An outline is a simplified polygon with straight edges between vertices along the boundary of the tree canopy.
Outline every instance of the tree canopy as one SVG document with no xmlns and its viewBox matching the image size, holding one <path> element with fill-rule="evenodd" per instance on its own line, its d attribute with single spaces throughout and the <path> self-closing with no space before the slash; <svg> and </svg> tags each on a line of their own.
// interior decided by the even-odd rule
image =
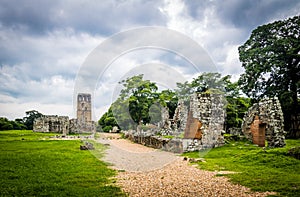
<svg viewBox="0 0 300 197">
<path fill-rule="evenodd" d="M 138 75 L 126 79 L 118 83 L 123 84 L 123 88 L 121 91 L 119 96 L 115 102 L 114 101 L 108 111 L 102 116 L 98 122 L 101 126 L 103 131 L 108 132 L 113 126 L 117 126 L 121 129 L 135 129 L 137 125 L 149 123 L 154 123 L 159 121 L 160 112 L 158 104 L 160 104 L 159 100 L 160 94 L 157 92 L 158 88 L 156 84 L 148 80 L 144 80 L 142 75 Z"/>
<path fill-rule="evenodd" d="M 15 121 L 9 120 L 8 119 L 4 117 L 0 117 L 0 130 L 22 130 L 26 129 L 26 127 L 23 122 L 22 119 L 16 119 Z"/>
<path fill-rule="evenodd" d="M 35 110 L 25 112 L 26 116 L 23 118 L 18 118 L 13 121 L 14 120 L 8 120 L 8 119 L 4 117 L 0 117 L 0 130 L 22 130 L 26 129 L 31 130 L 33 129 L 33 125 L 34 119 L 39 117 L 43 115 L 39 112 Z"/>
<path fill-rule="evenodd" d="M 32 130 L 33 129 L 33 125 L 34 119 L 35 119 L 42 116 L 42 115 L 44 115 L 39 112 L 35 110 L 32 110 L 24 112 L 26 113 L 26 117 L 23 118 L 23 121 L 26 126 L 28 130 Z"/>
<path fill-rule="evenodd" d="M 299 67 L 300 55 L 300 16 L 296 16 L 285 20 L 275 22 L 260 26 L 253 30 L 250 37 L 243 45 L 239 47 L 239 56 L 245 71 L 241 76 L 239 80 L 239 84 L 243 92 L 250 97 L 257 100 L 263 97 L 267 97 L 278 96 L 281 102 L 285 116 L 285 123 L 288 127 L 290 123 L 290 114 L 296 117 L 299 110 L 298 103 L 298 95 L 300 92 L 300 71 Z"/>
<path fill-rule="evenodd" d="M 250 105 L 250 99 L 244 98 L 240 96 L 240 91 L 237 83 L 231 83 L 229 75 L 222 77 L 220 73 L 202 73 L 196 78 L 195 78 L 190 82 L 178 83 L 176 91 L 168 90 L 164 90 L 158 93 L 158 89 L 155 83 L 148 80 L 144 80 L 142 75 L 134 76 L 120 82 L 124 86 L 118 98 L 111 106 L 108 111 L 102 116 L 98 122 L 103 131 L 107 132 L 112 129 L 113 126 L 117 126 L 121 129 L 134 129 L 138 125 L 150 123 L 155 124 L 161 121 L 161 107 L 167 107 L 169 111 L 169 117 L 173 118 L 179 99 L 183 99 L 186 103 L 188 105 L 190 95 L 195 92 L 211 93 L 224 94 L 228 100 L 226 123 L 227 128 L 234 127 L 240 127 L 244 113 L 245 113 Z"/>
<path fill-rule="evenodd" d="M 189 96 L 195 92 L 219 93 L 226 94 L 232 94 L 234 89 L 232 84 L 230 81 L 230 77 L 229 75 L 222 77 L 220 73 L 202 73 L 196 78 L 192 78 L 194 79 L 190 82 L 187 81 L 183 83 L 177 83 L 177 87 L 178 87 L 176 91 L 177 94 L 180 99 L 184 99 L 189 98 Z M 230 84 L 231 86 L 228 85 Z"/>
</svg>

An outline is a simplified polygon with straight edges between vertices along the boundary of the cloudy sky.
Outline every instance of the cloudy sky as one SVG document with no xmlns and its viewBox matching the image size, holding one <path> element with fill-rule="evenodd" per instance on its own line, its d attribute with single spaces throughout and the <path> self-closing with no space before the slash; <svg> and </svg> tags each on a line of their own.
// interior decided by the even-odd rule
<svg viewBox="0 0 300 197">
<path fill-rule="evenodd" d="M 215 66 L 213 69 L 224 74 L 231 74 L 235 80 L 243 70 L 239 61 L 237 48 L 246 41 L 253 29 L 260 25 L 298 15 L 300 8 L 300 0 L 225 0 L 221 1 L 209 0 L 191 0 L 187 1 L 173 0 L 155 0 L 151 1 L 123 0 L 109 0 L 105 1 L 85 0 L 66 0 L 62 1 L 54 0 L 45 1 L 33 0 L 0 0 L 0 115 L 13 119 L 24 116 L 26 111 L 34 109 L 44 114 L 53 114 L 74 116 L 73 98 L 76 91 L 76 82 L 84 64 L 90 57 L 93 50 L 104 42 L 116 35 L 142 27 L 164 27 L 177 32 L 181 35 L 191 39 L 205 50 Z M 162 87 L 173 88 L 171 79 L 186 80 L 198 74 L 182 56 L 172 52 L 172 48 L 168 50 L 157 48 L 145 47 L 137 50 L 129 50 L 117 56 L 100 76 L 95 74 L 98 80 L 94 90 L 89 90 L 94 96 L 94 118 L 98 119 L 115 97 L 119 88 L 117 82 L 133 74 L 146 73 L 147 77 L 157 81 Z M 162 43 L 166 42 L 179 46 L 184 39 L 171 38 L 164 33 L 157 40 Z M 112 39 L 111 50 L 104 52 L 110 52 L 123 44 Z M 141 33 L 136 39 L 148 39 L 147 34 L 141 37 Z M 100 57 L 96 60 L 100 61 L 106 57 Z"/>
</svg>

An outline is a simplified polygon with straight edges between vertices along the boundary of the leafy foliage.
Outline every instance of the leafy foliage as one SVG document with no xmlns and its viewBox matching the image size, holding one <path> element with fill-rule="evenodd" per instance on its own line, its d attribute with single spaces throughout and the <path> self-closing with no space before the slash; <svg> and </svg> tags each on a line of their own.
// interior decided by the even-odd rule
<svg viewBox="0 0 300 197">
<path fill-rule="evenodd" d="M 241 46 L 239 48 L 240 61 L 245 69 L 245 73 L 240 76 L 239 83 L 244 93 L 250 97 L 255 99 L 259 99 L 266 96 L 270 97 L 274 96 L 278 96 L 283 106 L 286 126 L 290 125 L 291 115 L 296 116 L 299 110 L 298 100 L 297 96 L 300 92 L 300 70 L 299 66 L 300 58 L 300 15 L 286 20 L 278 21 L 258 27 L 253 31 L 249 39 Z"/>
<path fill-rule="evenodd" d="M 176 93 L 170 90 L 163 90 L 159 95 L 159 96 L 158 100 L 161 106 L 166 107 L 169 109 L 169 116 L 171 119 L 174 115 L 175 111 L 177 107 L 178 101 L 178 97 Z"/>
<path fill-rule="evenodd" d="M 117 122 L 113 114 L 111 107 L 110 107 L 108 111 L 109 112 L 107 112 L 99 119 L 98 124 L 99 125 L 101 126 L 102 130 L 99 131 L 108 132 L 115 126 L 119 127 L 118 126 Z"/>
<path fill-rule="evenodd" d="M 113 126 L 117 126 L 122 129 L 128 130 L 129 129 L 135 129 L 137 125 L 140 125 L 148 123 L 155 123 L 159 122 L 161 117 L 160 113 L 161 111 L 160 109 L 161 105 L 174 105 L 174 101 L 172 100 L 174 95 L 175 94 L 171 95 L 171 91 L 165 91 L 162 96 L 157 92 L 158 88 L 155 83 L 148 80 L 144 80 L 142 75 L 137 75 L 127 79 L 120 82 L 124 88 L 122 89 L 118 98 L 111 106 L 107 113 L 104 114 L 100 119 L 98 123 L 101 125 L 103 131 L 109 131 Z M 166 98 L 169 96 L 169 101 L 160 99 L 162 98 Z"/>
<path fill-rule="evenodd" d="M 15 119 L 15 121 L 9 120 L 8 119 L 4 117 L 0 117 L 0 130 L 24 130 L 26 129 L 31 130 L 33 129 L 33 125 L 34 119 L 42 116 L 42 114 L 35 110 L 31 110 L 26 112 L 26 117 L 22 118 L 24 119 L 17 118 L 19 119 Z"/>
<path fill-rule="evenodd" d="M 190 95 L 195 92 L 199 92 L 223 94 L 226 96 L 228 102 L 227 109 L 227 115 L 226 122 L 227 128 L 234 127 L 241 127 L 242 119 L 250 104 L 250 99 L 244 98 L 240 96 L 240 90 L 237 83 L 232 83 L 229 75 L 222 77 L 220 73 L 203 73 L 190 82 L 178 83 L 178 87 L 175 92 L 168 90 L 164 90 L 158 93 L 156 84 L 147 80 L 143 80 L 143 75 L 140 75 L 132 77 L 120 82 L 125 87 L 121 91 L 120 95 L 116 101 L 111 106 L 108 111 L 102 116 L 98 122 L 102 129 L 102 130 L 106 132 L 112 129 L 113 126 L 118 126 L 122 129 L 135 129 L 137 125 L 145 124 L 149 123 L 154 124 L 161 121 L 161 107 L 167 107 L 169 111 L 169 117 L 173 118 L 179 99 L 181 99 L 188 104 Z"/>
<path fill-rule="evenodd" d="M 0 117 L 0 130 L 21 130 L 26 129 L 26 127 L 23 122 L 22 119 L 17 119 L 14 121 L 8 120 L 8 119 L 4 117 Z"/>
<path fill-rule="evenodd" d="M 226 96 L 235 96 L 239 95 L 239 90 L 237 84 L 230 81 L 231 76 L 229 75 L 222 77 L 220 73 L 203 73 L 196 78 L 195 78 L 190 82 L 187 81 L 183 83 L 177 83 L 177 88 L 176 92 L 179 98 L 185 101 L 189 101 L 190 95 L 196 92 L 199 93 L 210 93 L 223 94 Z"/>
<path fill-rule="evenodd" d="M 32 130 L 33 129 L 33 125 L 34 119 L 35 119 L 42 116 L 42 115 L 44 115 L 39 112 L 35 110 L 30 110 L 32 111 L 27 111 L 26 113 L 26 117 L 23 118 L 23 121 L 26 126 L 26 127 L 28 130 Z"/>
<path fill-rule="evenodd" d="M 232 127 L 240 128 L 243 120 L 244 115 L 247 111 L 251 104 L 251 99 L 242 97 L 232 97 L 228 96 L 227 98 L 226 115 L 226 128 L 234 128 Z"/>
</svg>

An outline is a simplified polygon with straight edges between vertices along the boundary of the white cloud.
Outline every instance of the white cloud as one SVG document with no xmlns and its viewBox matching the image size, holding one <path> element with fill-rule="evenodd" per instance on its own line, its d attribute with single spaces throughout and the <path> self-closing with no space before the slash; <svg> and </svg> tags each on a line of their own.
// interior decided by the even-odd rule
<svg viewBox="0 0 300 197">
<path fill-rule="evenodd" d="M 239 40 L 241 34 L 241 30 L 234 27 L 223 24 L 215 12 L 216 11 L 214 6 L 206 7 L 202 10 L 203 14 L 203 18 L 198 18 L 196 19 L 189 15 L 188 10 L 185 4 L 187 2 L 178 0 L 176 1 L 170 1 L 166 0 L 164 6 L 159 9 L 165 14 L 168 19 L 167 26 L 170 28 L 186 34 L 199 43 L 208 53 L 211 57 L 215 64 L 217 68 L 218 72 L 224 72 L 228 74 L 236 74 L 238 75 L 241 70 L 239 69 L 232 69 L 235 68 L 240 67 L 240 63 L 234 60 L 238 60 L 238 53 L 231 53 L 232 48 L 237 48 L 237 40 Z M 231 62 L 224 63 L 224 60 L 229 61 L 229 57 Z"/>
<path fill-rule="evenodd" d="M 8 117 L 18 117 L 28 109 L 39 109 L 52 114 L 59 113 L 65 111 L 64 115 L 73 116 L 72 97 L 74 89 L 74 80 L 79 68 L 84 60 L 91 50 L 97 46 L 103 38 L 96 36 L 92 36 L 86 33 L 81 33 L 77 34 L 72 30 L 59 30 L 51 32 L 46 35 L 38 37 L 27 35 L 23 35 L 18 32 L 11 31 L 7 32 L 2 29 L 0 35 L 6 38 L 2 42 L 4 50 L 10 55 L 6 58 L 7 63 L 1 63 L 0 72 L 0 94 L 1 112 Z M 15 64 L 10 64 L 16 56 L 22 56 L 16 60 Z M 14 46 L 11 45 L 11 40 L 14 44 Z M 22 109 L 23 111 L 16 110 L 14 109 Z"/>
<path fill-rule="evenodd" d="M 4 103 L 0 103 L 1 112 L 1 116 L 6 117 L 9 119 L 13 120 L 17 118 L 21 118 L 25 116 L 25 112 L 28 111 L 32 110 L 36 110 L 43 114 L 67 116 L 74 117 L 73 114 L 73 110 L 72 105 L 64 104 L 41 104 L 41 103 L 37 101 L 38 102 L 30 102 L 22 103 L 14 102 Z"/>
</svg>

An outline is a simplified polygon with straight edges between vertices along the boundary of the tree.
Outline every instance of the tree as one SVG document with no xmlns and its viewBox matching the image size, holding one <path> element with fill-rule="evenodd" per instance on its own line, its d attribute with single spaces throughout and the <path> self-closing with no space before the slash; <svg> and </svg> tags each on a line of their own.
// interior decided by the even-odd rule
<svg viewBox="0 0 300 197">
<path fill-rule="evenodd" d="M 231 93 L 232 89 L 233 88 L 229 88 L 228 84 L 231 84 L 229 75 L 222 77 L 220 73 L 203 73 L 196 78 L 195 78 L 190 82 L 187 81 L 183 83 L 177 83 L 177 89 L 175 90 L 177 95 L 179 99 L 185 103 L 185 105 L 189 107 L 190 95 L 191 95 L 196 92 L 198 93 L 202 93 L 223 94 Z"/>
<path fill-rule="evenodd" d="M 150 110 L 151 106 L 155 104 L 158 99 L 159 95 L 156 84 L 148 80 L 144 80 L 142 74 L 126 79 L 118 83 L 123 85 L 124 88 L 121 91 L 119 96 L 115 102 L 113 102 L 109 110 L 102 116 L 98 122 L 101 126 L 103 131 L 107 131 L 113 127 L 113 126 L 117 126 L 121 129 L 127 130 L 130 129 L 136 129 L 136 126 L 143 124 L 150 123 L 152 115 L 152 121 L 155 121 L 152 111 L 150 115 Z M 158 118 L 155 116 L 156 120 Z M 151 108 L 154 109 L 154 107 Z"/>
<path fill-rule="evenodd" d="M 245 94 L 254 99 L 258 100 L 267 96 L 269 97 L 278 96 L 283 106 L 285 106 L 283 109 L 284 112 L 286 129 L 288 129 L 291 122 L 291 115 L 296 117 L 299 110 L 298 99 L 298 95 L 300 91 L 299 87 L 300 71 L 299 67 L 300 55 L 300 16 L 295 16 L 295 17 L 280 21 L 275 22 L 260 26 L 253 30 L 250 37 L 243 45 L 239 47 L 239 57 L 243 67 L 245 68 L 245 73 L 242 74 L 239 80 L 239 84 Z"/>
<path fill-rule="evenodd" d="M 39 112 L 35 110 L 31 110 L 31 111 L 24 112 L 26 113 L 26 117 L 23 118 L 23 121 L 28 130 L 32 130 L 33 129 L 33 125 L 34 119 L 35 119 L 42 116 L 42 115 L 44 115 Z"/>
<path fill-rule="evenodd" d="M 195 78 L 190 82 L 187 81 L 183 83 L 177 83 L 177 85 L 178 89 L 176 91 L 180 99 L 184 99 L 189 98 L 189 96 L 195 92 L 199 92 L 216 93 L 225 93 L 227 84 L 229 81 L 230 77 L 229 75 L 222 77 L 220 73 L 203 73 L 196 78 Z"/>
<path fill-rule="evenodd" d="M 159 95 L 158 100 L 161 106 L 166 107 L 168 108 L 169 112 L 169 117 L 172 118 L 174 117 L 175 111 L 177 107 L 178 101 L 178 97 L 176 93 L 171 90 L 163 90 Z"/>
<path fill-rule="evenodd" d="M 8 119 L 4 117 L 0 117 L 0 130 L 12 130 L 13 129 L 13 125 L 12 124 Z"/>
<path fill-rule="evenodd" d="M 26 129 L 26 127 L 21 120 L 22 119 L 16 119 L 15 121 L 9 120 L 8 119 L 4 117 L 0 117 L 0 130 L 21 130 Z"/>
<path fill-rule="evenodd" d="M 150 121 L 149 110 L 152 104 L 154 104 L 158 97 L 158 95 L 156 92 L 158 88 L 155 83 L 151 82 L 148 80 L 143 80 L 143 75 L 137 75 L 139 76 L 134 76 L 125 80 L 121 82 L 125 88 L 121 90 L 120 98 L 124 100 L 128 99 L 129 101 L 129 112 L 134 122 L 140 125 L 143 123 L 149 123 Z"/>
<path fill-rule="evenodd" d="M 115 126 L 119 127 L 118 126 L 117 122 L 113 114 L 111 107 L 110 107 L 108 111 L 99 119 L 98 124 L 99 125 L 101 126 L 102 130 L 102 131 L 107 132 L 108 132 Z"/>
<path fill-rule="evenodd" d="M 226 126 L 226 130 L 228 130 L 230 128 L 241 128 L 242 122 L 243 122 L 243 118 L 244 116 L 251 104 L 251 100 L 250 98 L 240 97 L 235 97 L 227 96 L 226 99 L 227 99 L 226 114 L 226 121 L 225 119 Z"/>
</svg>

